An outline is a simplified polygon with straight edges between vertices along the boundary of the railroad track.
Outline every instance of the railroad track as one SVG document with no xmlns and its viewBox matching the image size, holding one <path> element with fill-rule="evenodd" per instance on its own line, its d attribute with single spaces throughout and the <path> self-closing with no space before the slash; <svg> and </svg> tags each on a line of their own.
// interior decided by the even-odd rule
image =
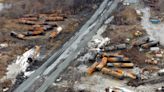
<svg viewBox="0 0 164 92">
<path fill-rule="evenodd" d="M 159 83 L 164 82 L 164 76 L 160 77 L 157 77 L 145 80 L 141 80 L 131 81 L 127 84 L 130 86 L 139 87 L 137 86 L 148 84 L 155 84 Z"/>
<path fill-rule="evenodd" d="M 62 48 L 60 49 L 49 58 L 42 66 L 38 69 L 24 82 L 13 92 L 45 92 L 46 90 L 59 76 L 69 65 L 74 59 L 77 55 L 81 48 L 84 48 L 87 44 L 90 39 L 91 41 L 92 36 L 94 36 L 99 28 L 101 27 L 108 18 L 112 12 L 112 11 L 116 9 L 119 2 L 119 0 L 104 0 L 100 6 L 96 11 L 94 14 L 82 27 L 75 35 L 75 36 L 70 39 L 72 40 L 70 40 L 64 44 Z"/>
</svg>

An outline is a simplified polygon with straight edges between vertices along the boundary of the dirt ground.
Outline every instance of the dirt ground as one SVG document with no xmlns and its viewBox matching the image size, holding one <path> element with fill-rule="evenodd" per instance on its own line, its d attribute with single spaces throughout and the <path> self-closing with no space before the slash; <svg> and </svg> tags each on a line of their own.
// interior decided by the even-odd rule
<svg viewBox="0 0 164 92">
<path fill-rule="evenodd" d="M 89 17 L 92 12 L 88 13 L 86 12 L 89 16 L 87 16 L 86 18 L 85 13 L 77 15 L 71 15 L 66 19 L 64 21 L 60 21 L 56 23 L 60 26 L 62 26 L 63 30 L 62 31 L 56 38 L 49 40 L 48 39 L 50 32 L 55 31 L 56 29 L 55 27 L 53 30 L 47 31 L 45 35 L 35 36 L 29 37 L 28 39 L 24 40 L 17 39 L 10 36 L 10 32 L 13 31 L 20 33 L 27 32 L 27 28 L 28 30 L 31 26 L 19 24 L 16 22 L 19 20 L 15 19 L 6 19 L 1 27 L 0 38 L 0 44 L 4 43 L 9 45 L 7 46 L 9 47 L 1 48 L 0 49 L 0 67 L 1 65 L 0 72 L 0 78 L 4 77 L 6 74 L 6 69 L 8 66 L 9 65 L 14 62 L 14 61 L 18 55 L 21 55 L 26 51 L 37 45 L 45 48 L 45 54 L 47 57 L 45 58 L 48 58 L 52 52 L 56 51 L 59 48 L 77 31 L 80 27 Z M 8 87 L 7 88 L 11 86 L 11 81 L 9 80 L 7 80 L 0 84 L 2 88 L 4 87 Z M 39 62 L 33 65 L 37 65 L 35 69 L 40 66 L 45 62 L 41 61 L 39 64 Z"/>
<path fill-rule="evenodd" d="M 126 39 L 126 38 L 131 39 L 136 39 L 138 38 L 134 36 L 134 34 L 136 31 L 140 31 L 144 34 L 145 34 L 145 30 L 142 29 L 142 26 L 141 26 L 137 24 L 133 25 L 119 25 L 121 26 L 112 25 L 107 28 L 107 32 L 106 30 L 103 34 L 104 37 L 109 37 L 111 39 L 111 43 L 117 44 L 118 43 L 125 43 Z M 125 34 L 122 34 L 123 33 Z"/>
<path fill-rule="evenodd" d="M 24 40 L 18 39 L 10 36 L 10 34 L 13 30 L 14 31 L 18 33 L 22 33 L 27 32 L 28 29 L 32 27 L 29 25 L 18 24 L 18 19 L 10 18 L 0 17 L 1 22 L 0 23 L 0 28 L 1 26 L 0 33 L 0 44 L 7 44 L 7 47 L 1 48 L 0 46 L 0 79 L 4 77 L 5 77 L 7 70 L 8 65 L 12 64 L 17 57 L 18 56 L 22 55 L 25 52 L 37 45 L 38 46 L 42 46 L 45 50 L 44 55 L 45 53 L 46 58 L 43 60 L 45 60 L 50 57 L 52 53 L 53 53 L 57 50 L 67 41 L 73 36 L 76 31 L 80 29 L 80 28 L 90 17 L 94 12 L 98 6 L 101 1 L 95 1 L 93 0 L 93 3 L 91 0 L 92 3 L 88 5 L 88 4 L 80 6 L 77 6 L 76 4 L 77 9 L 72 10 L 66 9 L 68 13 L 74 12 L 73 14 L 69 14 L 65 15 L 68 17 L 63 21 L 54 21 L 58 24 L 57 25 L 62 27 L 62 32 L 53 39 L 49 40 L 49 36 L 52 31 L 56 31 L 57 30 L 56 27 L 52 30 L 46 31 L 46 33 L 44 35 L 32 36 L 26 38 L 28 39 Z M 16 78 L 15 84 L 14 85 L 12 80 L 4 80 L 4 81 L 0 83 L 0 91 L 2 92 L 2 90 L 6 88 L 10 88 L 10 90 L 13 90 L 21 84 L 26 78 L 24 78 L 24 74 L 20 73 Z M 38 61 L 40 62 L 35 62 L 35 63 L 28 67 L 32 71 L 36 69 L 44 63 L 44 61 Z M 80 4 L 82 4 L 79 2 L 83 1 L 83 0 L 76 2 Z M 70 1 L 73 2 L 74 0 Z M 16 8 L 15 6 L 14 10 Z M 81 7 L 84 6 L 86 7 Z"/>
<path fill-rule="evenodd" d="M 129 6 L 127 7 L 122 7 L 121 12 L 115 13 L 114 12 L 115 17 L 112 23 L 108 26 L 106 31 L 101 35 L 104 37 L 109 37 L 110 39 L 110 44 L 107 45 L 111 46 L 117 44 L 126 43 L 130 46 L 130 48 L 126 50 L 121 51 L 121 55 L 122 54 L 130 58 L 131 62 L 134 63 L 135 67 L 132 71 L 136 71 L 136 69 L 138 69 L 145 73 L 147 73 L 143 71 L 146 71 L 151 74 L 146 75 L 146 77 L 150 78 L 154 76 L 152 75 L 151 75 L 159 70 L 163 64 L 163 59 L 161 59 L 157 65 L 154 65 L 146 63 L 145 60 L 148 58 L 154 58 L 153 54 L 151 54 L 149 50 L 142 51 L 137 47 L 131 47 L 134 41 L 138 40 L 148 35 L 146 29 L 145 30 L 141 24 L 141 16 L 137 14 L 134 8 Z M 152 85 L 144 85 L 137 87 L 133 87 L 127 86 L 127 81 L 128 83 L 129 79 L 119 80 L 117 78 L 107 75 L 103 74 L 99 72 L 95 72 L 92 76 L 88 76 L 86 72 L 89 66 L 91 65 L 90 62 L 78 61 L 78 58 L 59 78 L 59 80 L 56 80 L 52 86 L 46 91 L 49 92 L 58 91 L 62 90 L 64 92 L 105 92 L 106 88 L 115 86 L 119 86 L 131 89 L 132 91 L 130 92 L 154 92 L 156 88 L 163 85 L 163 83 L 159 83 Z M 134 35 L 136 31 L 140 31 L 143 35 L 137 36 Z M 163 48 L 161 45 L 160 49 L 163 50 Z M 83 58 L 83 55 L 78 56 Z M 126 70 L 125 68 L 125 71 L 129 71 L 128 69 Z M 127 43 L 127 38 L 129 42 Z"/>
<path fill-rule="evenodd" d="M 144 61 L 148 58 L 154 58 L 154 55 L 148 50 L 142 51 L 141 52 L 139 47 L 132 47 L 133 42 L 148 35 L 147 28 L 143 28 L 143 25 L 141 25 L 142 21 L 141 15 L 138 15 L 134 7 L 128 6 L 122 6 L 120 10 L 120 11 L 117 12 L 113 14 L 115 16 L 111 24 L 109 24 L 106 30 L 101 36 L 110 38 L 110 44 L 107 45 L 110 46 L 124 43 L 128 44 L 129 48 L 125 50 L 122 50 L 121 53 L 122 54 L 130 58 L 131 62 L 134 63 L 135 67 L 134 69 L 130 69 L 135 71 L 135 68 L 139 68 L 141 71 L 145 71 L 149 73 L 153 73 L 157 71 L 161 68 L 163 68 L 164 63 L 163 62 L 163 58 L 160 58 L 159 64 L 155 65 L 149 64 Z M 74 34 L 75 30 L 79 30 L 77 29 L 86 21 L 88 17 L 86 17 L 88 13 L 87 11 L 87 14 L 82 16 L 83 15 L 70 16 L 64 21 L 57 23 L 60 25 L 64 28 L 61 34 L 51 41 L 47 41 L 48 35 L 51 32 L 48 32 L 43 36 L 30 37 L 28 40 L 21 40 L 14 38 L 10 37 L 9 35 L 11 31 L 22 32 L 24 32 L 30 27 L 28 26 L 21 25 L 16 23 L 16 19 L 5 20 L 4 23 L 1 23 L 2 29 L 1 28 L 0 39 L 0 43 L 7 43 L 9 46 L 5 48 L 0 49 L 0 68 L 0 78 L 4 76 L 5 75 L 7 66 L 13 62 L 17 55 L 20 55 L 27 50 L 32 47 L 36 45 L 44 45 L 47 50 L 46 52 L 47 54 L 51 52 L 52 50 L 56 50 L 66 41 Z M 48 92 L 100 92 L 104 92 L 105 88 L 112 86 L 124 86 L 128 88 L 126 84 L 129 80 L 130 79 L 120 80 L 114 77 L 107 75 L 105 75 L 99 72 L 95 72 L 92 76 L 88 76 L 86 72 L 88 68 L 91 64 L 91 62 L 88 62 L 78 61 L 78 57 L 72 65 L 54 82 L 47 91 Z M 144 88 L 144 89 L 148 86 L 147 85 L 143 85 L 146 87 L 141 86 L 137 89 L 138 88 L 130 88 L 136 91 L 145 91 L 145 90 L 140 90 Z M 1 86 L 2 88 L 7 86 L 8 87 L 11 83 L 11 81 L 7 80 Z M 138 31 L 142 33 L 142 35 L 138 36 L 134 34 Z M 152 8 L 151 14 L 152 12 L 152 16 L 157 16 L 155 15 L 156 11 L 155 12 Z M 161 12 L 158 12 L 158 16 L 163 16 Z M 163 11 L 163 7 L 160 3 L 161 11 Z M 151 77 L 149 74 L 145 77 L 151 78 L 152 76 Z M 163 85 L 161 84 L 154 86 L 157 87 Z M 163 50 L 163 46 L 160 46 L 160 49 Z M 151 85 L 148 85 L 149 88 L 151 89 Z M 83 57 L 83 55 L 79 55 L 79 57 Z M 86 52 L 82 54 L 86 54 L 88 52 Z M 129 71 L 129 69 L 125 69 L 127 71 Z M 160 1 L 162 4 L 162 0 Z M 160 31 L 162 32 L 162 28 Z M 152 87 L 153 89 L 154 91 L 154 87 Z M 152 25 L 155 26 L 157 25 Z M 111 84 L 113 85 L 108 85 Z"/>
</svg>

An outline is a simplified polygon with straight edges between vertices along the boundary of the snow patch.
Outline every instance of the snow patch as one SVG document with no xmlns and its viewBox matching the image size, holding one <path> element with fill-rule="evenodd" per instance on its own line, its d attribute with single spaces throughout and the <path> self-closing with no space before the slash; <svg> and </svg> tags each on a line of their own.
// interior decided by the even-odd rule
<svg viewBox="0 0 164 92">
<path fill-rule="evenodd" d="M 0 5 L 0 12 L 4 7 L 4 6 L 1 2 Z"/>
<path fill-rule="evenodd" d="M 33 73 L 36 71 L 29 71 L 24 73 L 24 77 L 28 77 Z"/>
<path fill-rule="evenodd" d="M 20 73 L 23 72 L 25 73 L 25 76 L 28 76 L 32 73 L 34 72 L 29 73 L 31 72 L 26 72 L 26 69 L 29 65 L 28 61 L 27 63 L 29 57 L 35 53 L 35 49 L 33 48 L 27 51 L 21 56 L 17 56 L 17 59 L 14 61 L 16 62 L 14 62 L 10 65 L 9 65 L 7 69 L 8 73 L 7 71 L 6 76 L 1 79 L 1 81 L 8 79 L 10 79 L 14 81 L 15 81 L 16 76 Z"/>
<path fill-rule="evenodd" d="M 96 35 L 94 36 L 93 36 L 92 40 L 88 43 L 88 47 L 91 48 L 98 48 L 102 47 L 102 46 L 107 44 L 110 43 L 110 39 L 108 37 L 104 38 L 102 37 L 102 33 L 106 30 L 107 26 L 108 25 L 103 25 L 98 31 Z"/>
<path fill-rule="evenodd" d="M 149 20 L 150 16 L 151 18 L 150 12 L 150 8 L 143 8 L 145 9 L 141 9 L 141 10 L 143 14 L 141 24 L 148 34 L 152 40 L 155 40 L 160 41 L 161 46 L 162 45 L 164 45 L 164 35 L 163 37 L 164 33 L 164 23 L 154 24 L 152 24 Z"/>
</svg>

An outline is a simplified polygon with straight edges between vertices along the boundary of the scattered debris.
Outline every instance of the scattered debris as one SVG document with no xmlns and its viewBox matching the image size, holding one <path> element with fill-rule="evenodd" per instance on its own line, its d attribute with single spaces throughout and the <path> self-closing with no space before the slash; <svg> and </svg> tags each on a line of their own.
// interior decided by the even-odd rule
<svg viewBox="0 0 164 92">
<path fill-rule="evenodd" d="M 113 43 L 108 43 L 98 48 L 96 46 L 92 48 L 92 49 L 93 51 L 95 47 L 97 51 L 97 56 L 95 58 L 94 68 L 92 72 L 100 71 L 104 73 L 102 74 L 108 74 L 117 78 L 122 79 L 123 77 L 127 77 L 133 79 L 130 81 L 134 81 L 136 80 L 136 83 L 142 84 L 142 82 L 144 82 L 143 84 L 151 83 L 151 82 L 155 83 L 156 79 L 152 80 L 150 79 L 157 76 L 155 73 L 160 69 L 159 66 L 159 65 L 162 61 L 163 53 L 161 52 L 162 50 L 160 42 L 157 40 L 153 39 L 150 37 L 145 36 L 145 30 L 137 30 L 130 32 L 134 35 L 131 37 L 127 37 L 127 40 L 124 36 L 124 39 L 126 40 L 117 42 L 117 44 L 121 43 L 121 45 L 115 45 L 116 42 L 113 41 L 113 36 L 109 33 L 107 34 L 110 34 L 111 40 L 109 40 Z M 139 72 L 137 73 L 128 69 L 126 73 L 126 69 L 119 69 L 122 68 L 128 68 L 132 69 L 136 67 L 137 66 L 138 67 L 139 65 Z M 117 16 L 116 16 L 113 24 L 116 25 L 129 25 L 125 23 L 121 24 L 114 23 L 116 22 L 120 22 L 122 16 L 120 16 L 120 20 L 116 20 Z M 118 30 L 114 27 L 116 26 L 112 26 L 110 30 L 114 33 L 115 30 Z M 137 14 L 141 17 L 142 13 L 139 9 Z M 100 44 L 101 42 L 102 41 L 96 40 L 95 43 Z M 162 81 L 164 80 L 162 78 L 158 78 Z M 99 58 L 99 60 L 97 60 L 97 58 L 98 56 Z M 145 67 L 146 65 L 151 67 Z M 124 42 L 127 44 L 122 44 Z M 119 39 L 119 36 L 116 38 Z M 137 18 L 137 19 L 141 20 L 138 18 Z M 137 82 L 137 81 L 139 81 L 141 82 Z M 158 80 L 157 84 L 159 82 Z M 142 52 L 141 50 L 142 48 Z"/>
<path fill-rule="evenodd" d="M 156 92 L 164 92 L 164 86 L 161 87 L 156 89 Z"/>
<path fill-rule="evenodd" d="M 25 73 L 26 72 L 26 68 L 30 65 L 28 62 L 28 60 L 31 60 L 28 58 L 33 58 L 33 59 L 37 57 L 35 56 L 38 56 L 40 52 L 39 53 L 39 48 L 41 47 L 36 46 L 36 47 L 29 50 L 25 52 L 22 56 L 18 56 L 14 63 L 12 63 L 12 64 L 8 66 L 7 70 L 9 71 L 7 72 L 5 77 L 0 80 L 3 81 L 7 79 L 9 80 L 13 80 L 14 83 L 16 77 L 19 73 L 24 72 Z"/>
<path fill-rule="evenodd" d="M 54 38 L 62 31 L 62 27 L 57 27 L 56 31 L 51 32 L 49 38 L 49 39 L 53 39 Z"/>
<path fill-rule="evenodd" d="M 137 30 L 134 34 L 134 36 L 139 37 L 143 35 L 142 32 L 138 31 Z"/>
<path fill-rule="evenodd" d="M 65 11 L 61 11 L 63 8 L 58 9 L 59 12 L 52 10 L 57 8 L 56 7 L 50 10 L 47 7 L 46 9 L 47 5 L 46 4 L 44 8 L 39 0 L 35 2 L 40 5 L 38 6 L 44 11 L 37 11 L 38 9 L 33 12 L 34 14 L 25 14 L 29 12 L 31 11 L 27 9 L 26 12 L 18 12 L 22 15 L 18 16 L 12 13 L 12 16 L 17 16 L 16 20 L 15 17 L 10 18 L 6 18 L 6 15 L 0 17 L 4 17 L 5 21 L 1 21 L 5 24 L 1 28 L 0 39 L 0 43 L 2 43 L 0 46 L 0 67 L 1 65 L 0 71 L 1 77 L 6 77 L 1 79 L 8 79 L 6 72 L 8 73 L 12 73 L 10 78 L 13 82 L 12 84 L 14 83 L 16 74 L 19 74 L 21 70 L 22 72 L 23 70 L 24 74 L 20 75 L 15 83 L 15 88 L 29 76 L 29 75 L 34 72 L 32 71 L 40 67 L 52 53 L 58 49 L 67 41 L 74 35 L 75 31 L 79 29 L 79 28 L 91 15 L 94 11 L 93 9 L 89 9 L 86 7 L 82 8 L 80 5 L 80 13 L 73 14 L 70 14 L 71 11 L 76 12 L 75 10 L 70 10 L 70 8 L 66 9 L 66 13 Z M 27 60 L 28 61 L 24 62 L 26 60 L 22 59 L 22 54 L 30 48 L 32 48 L 33 46 L 35 50 L 33 54 L 28 56 L 27 54 L 28 59 L 24 56 Z M 91 1 L 88 2 L 93 4 L 89 4 L 89 8 L 90 7 L 94 4 L 97 8 L 99 1 L 89 2 Z M 44 44 L 45 50 L 44 55 L 41 55 L 40 50 Z M 52 33 L 51 37 L 51 41 L 48 41 L 48 40 L 52 31 L 54 34 Z M 15 61 L 15 60 L 18 55 L 19 57 L 19 62 Z M 27 69 L 22 69 L 22 67 L 26 66 L 27 64 Z M 4 46 L 3 43 L 7 43 L 8 45 L 9 46 Z M 70 2 L 71 6 L 74 5 L 74 2 Z M 36 50 L 34 46 L 41 46 L 40 48 L 36 47 Z M 17 2 L 17 1 L 13 3 L 12 4 L 18 3 Z M 76 2 L 80 4 L 81 1 Z M 15 7 L 19 7 L 19 4 L 18 6 L 16 5 Z M 61 3 L 57 1 L 56 1 L 54 2 Z M 44 13 L 46 14 L 40 14 L 42 13 L 40 12 Z M 8 66 L 8 71 L 6 70 L 7 68 Z M 2 92 L 1 88 L 0 86 L 0 89 Z M 14 11 L 13 13 L 17 12 Z M 32 4 L 34 4 L 35 7 L 35 3 Z M 22 3 L 25 1 L 21 2 Z M 26 7 L 26 2 L 25 5 Z"/>
<path fill-rule="evenodd" d="M 156 52 L 160 51 L 160 48 L 158 47 L 152 47 L 151 46 L 150 51 L 155 51 Z"/>
<path fill-rule="evenodd" d="M 5 88 L 4 87 L 3 92 L 7 92 L 9 89 L 10 88 Z"/>
<path fill-rule="evenodd" d="M 159 0 L 142 0 L 146 3 L 145 4 L 151 7 L 156 10 L 159 10 L 159 8 L 158 4 Z"/>
<path fill-rule="evenodd" d="M 151 47 L 159 46 L 159 41 L 152 41 L 141 45 L 141 48 L 146 49 L 150 48 Z"/>
<path fill-rule="evenodd" d="M 25 39 L 25 35 L 16 33 L 16 32 L 13 31 L 9 34 L 13 37 L 17 37 L 16 38 L 24 40 Z"/>
<path fill-rule="evenodd" d="M 62 79 L 62 77 L 59 77 L 56 81 L 56 82 L 60 82 Z"/>
<path fill-rule="evenodd" d="M 109 43 L 110 41 L 110 39 L 108 38 L 104 38 L 104 40 L 98 45 L 98 49 L 99 48 Z"/>
<path fill-rule="evenodd" d="M 24 77 L 28 77 L 33 73 L 36 71 L 29 71 L 24 73 Z"/>
<path fill-rule="evenodd" d="M 164 81 L 164 78 L 162 77 L 157 77 L 153 78 L 144 80 L 134 80 L 129 82 L 128 85 L 131 86 L 137 87 L 138 86 L 146 84 L 154 84 L 159 83 Z"/>
<path fill-rule="evenodd" d="M 30 63 L 35 61 L 35 59 L 36 61 L 39 54 L 40 54 L 41 48 L 40 46 L 35 46 L 35 50 L 33 54 L 31 54 L 28 58 L 28 60 Z"/>
<path fill-rule="evenodd" d="M 161 38 L 157 39 L 158 37 L 156 33 L 149 32 L 153 30 L 158 31 L 155 25 L 161 27 L 159 30 L 161 33 L 162 24 L 162 20 L 159 18 L 152 18 L 151 19 L 149 15 L 145 15 L 144 10 L 135 9 L 131 7 L 131 4 L 138 2 L 138 0 L 124 0 L 122 4 L 127 6 L 121 6 L 122 10 L 117 13 L 113 13 L 114 17 L 113 21 L 108 28 L 109 32 L 104 32 L 105 36 L 104 38 L 99 35 L 107 28 L 108 23 L 105 23 L 106 26 L 104 28 L 100 28 L 101 32 L 97 33 L 99 37 L 96 36 L 88 45 L 88 52 L 78 61 L 82 61 L 83 64 L 89 64 L 84 68 L 81 75 L 86 77 L 85 72 L 87 71 L 88 75 L 96 74 L 97 73 L 101 75 L 106 75 L 105 77 L 109 77 L 108 75 L 113 76 L 120 79 L 130 78 L 128 85 L 133 86 L 137 86 L 147 84 L 151 84 L 160 82 L 164 81 L 162 77 L 164 76 L 163 69 L 159 66 L 162 66 L 164 53 L 161 47 Z M 64 14 L 49 13 L 47 14 L 28 14 L 23 16 L 23 17 L 16 20 L 19 25 L 26 25 L 30 27 L 24 30 L 28 32 L 20 32 L 12 31 L 10 34 L 11 36 L 16 38 L 25 40 L 31 37 L 40 36 L 46 36 L 46 38 L 46 39 L 51 40 L 55 38 L 58 38 L 60 33 L 68 33 L 62 31 L 66 29 L 62 26 L 61 28 L 61 23 L 55 23 L 61 21 L 67 21 L 68 16 Z M 22 57 L 19 57 L 17 61 L 8 67 L 7 79 L 8 78 L 16 77 L 15 76 L 12 71 L 16 74 L 23 72 L 23 73 L 19 79 L 23 80 L 35 71 L 28 70 L 30 71 L 27 71 L 30 65 L 35 62 L 40 55 L 41 46 L 37 46 L 31 51 L 33 54 L 28 55 L 24 56 L 25 52 Z M 104 90 L 107 92 L 116 92 L 114 91 L 121 92 L 123 91 L 128 92 L 133 92 L 123 87 L 109 87 Z M 157 2 L 158 4 L 158 0 L 143 0 L 146 4 L 155 9 L 158 9 Z M 4 48 L 8 47 L 8 44 L 0 44 L 0 48 Z M 63 76 L 55 81 L 59 83 L 64 80 Z M 163 87 L 157 88 L 157 92 L 163 92 Z M 146 33 L 142 26 L 147 30 L 149 37 L 145 37 Z M 140 21 L 143 14 L 144 16 L 141 22 L 143 26 L 139 25 Z M 75 85 L 79 81 L 74 81 L 71 79 Z M 6 91 L 8 90 L 8 86 L 2 90 Z M 12 67 L 17 67 L 16 69 L 11 71 Z M 95 85 L 93 79 L 91 85 Z M 9 73 L 13 77 L 8 77 Z M 87 70 L 86 67 L 91 65 Z M 86 76 L 91 78 L 93 76 Z M 122 80 L 117 80 L 120 82 Z M 0 56 L 2 55 L 0 52 Z M 21 69 L 17 69 L 18 67 Z M 106 85 L 105 83 L 102 84 Z M 48 34 L 48 37 L 46 35 Z M 151 37 L 154 36 L 156 37 Z"/>
<path fill-rule="evenodd" d="M 10 84 L 13 83 L 9 80 L 5 80 L 1 86 L 2 86 L 2 90 L 0 91 L 4 92 L 8 92 L 9 88 L 10 88 Z"/>
<path fill-rule="evenodd" d="M 150 22 L 154 24 L 159 24 L 160 22 L 160 20 L 158 19 L 150 19 Z"/>
<path fill-rule="evenodd" d="M 158 75 L 161 76 L 163 76 L 164 74 L 164 69 L 162 69 L 158 71 Z"/>
<path fill-rule="evenodd" d="M 146 63 L 156 65 L 158 64 L 158 61 L 153 58 L 151 59 L 149 59 L 145 60 Z"/>
<path fill-rule="evenodd" d="M 101 51 L 106 51 L 106 52 L 110 51 L 123 50 L 127 48 L 127 45 L 125 44 L 118 44 L 120 45 L 108 46 L 110 47 L 99 48 L 103 50 Z"/>
<path fill-rule="evenodd" d="M 0 49 L 3 48 L 7 48 L 8 46 L 8 44 L 7 43 L 4 43 L 0 44 Z"/>
<path fill-rule="evenodd" d="M 126 88 L 122 87 L 108 87 L 110 88 L 105 91 L 108 92 L 132 92 L 132 91 Z"/>
<path fill-rule="evenodd" d="M 96 58 L 95 57 L 95 62 L 90 68 L 89 67 L 87 72 L 90 76 L 94 71 L 98 70 L 105 74 L 108 74 L 116 77 L 120 79 L 125 78 L 123 77 L 128 77 L 134 79 L 136 79 L 136 75 L 132 73 L 123 71 L 124 70 L 116 69 L 109 69 L 113 67 L 119 68 L 117 67 L 122 68 L 133 68 L 134 66 L 134 64 L 129 61 L 131 60 L 127 57 L 125 57 L 125 56 L 118 53 L 114 53 L 114 54 L 109 53 L 109 52 L 117 50 L 117 51 L 122 50 L 123 50 L 127 49 L 127 45 L 126 44 L 122 44 L 116 45 L 110 47 L 106 47 L 104 43 L 103 46 L 98 47 L 100 48 L 96 48 L 100 50 L 99 52 L 98 50 L 97 57 L 100 57 L 99 60 Z"/>
</svg>

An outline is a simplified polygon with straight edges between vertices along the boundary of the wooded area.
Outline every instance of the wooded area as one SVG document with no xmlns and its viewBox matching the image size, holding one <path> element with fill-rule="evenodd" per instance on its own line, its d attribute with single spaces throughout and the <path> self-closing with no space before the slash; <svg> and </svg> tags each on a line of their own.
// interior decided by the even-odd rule
<svg viewBox="0 0 164 92">
<path fill-rule="evenodd" d="M 84 8 L 94 8 L 90 5 L 92 5 L 96 3 L 103 1 L 101 0 L 5 0 L 5 4 L 10 6 L 10 8 L 9 9 L 5 9 L 1 12 L 1 16 L 12 17 L 16 18 L 28 13 L 29 14 L 46 13 L 55 11 L 55 10 L 71 14 L 75 14 L 79 12 Z"/>
</svg>

